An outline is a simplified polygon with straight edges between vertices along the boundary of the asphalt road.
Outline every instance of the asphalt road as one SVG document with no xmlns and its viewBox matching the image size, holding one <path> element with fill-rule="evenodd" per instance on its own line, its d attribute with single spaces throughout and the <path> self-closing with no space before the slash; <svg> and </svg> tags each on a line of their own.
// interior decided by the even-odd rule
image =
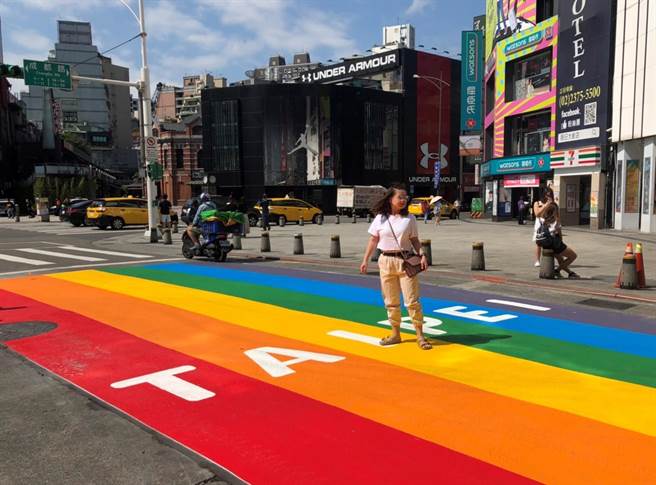
<svg viewBox="0 0 656 485">
<path fill-rule="evenodd" d="M 8 443 L 9 466 L 0 467 L 0 482 L 65 483 L 70 476 L 91 483 L 205 483 L 218 480 L 258 483 L 449 483 L 607 482 L 654 483 L 656 474 L 653 452 L 656 423 L 653 412 L 656 401 L 656 321 L 624 313 L 510 297 L 504 293 L 485 293 L 428 285 L 422 288 L 426 333 L 435 345 L 431 351 L 420 351 L 406 323 L 403 344 L 382 348 L 377 341 L 389 332 L 376 278 L 302 269 L 283 263 L 264 263 L 233 259 L 226 264 L 151 260 L 0 280 L 0 337 L 10 349 L 0 353 L 6 372 L 2 377 L 2 433 Z M 401 456 L 414 461 L 394 467 Z M 131 476 L 130 469 L 144 465 L 144 469 Z M 23 456 L 35 457 L 26 466 Z"/>
</svg>

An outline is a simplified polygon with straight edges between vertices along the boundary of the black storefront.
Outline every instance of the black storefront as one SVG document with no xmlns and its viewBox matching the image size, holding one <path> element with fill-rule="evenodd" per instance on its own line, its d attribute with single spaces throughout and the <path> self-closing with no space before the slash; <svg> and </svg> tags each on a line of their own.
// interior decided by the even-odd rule
<svg viewBox="0 0 656 485">
<path fill-rule="evenodd" d="M 320 205 L 327 212 L 334 210 L 338 185 L 388 185 L 394 182 L 404 182 L 415 195 L 426 195 L 433 192 L 433 168 L 439 139 L 446 166 L 441 173 L 440 193 L 452 200 L 457 192 L 458 159 L 459 71 L 458 61 L 407 49 L 392 51 L 395 62 L 363 64 L 367 69 L 348 78 L 349 63 L 333 66 L 334 73 L 348 74 L 318 81 L 289 84 L 266 84 L 202 90 L 203 139 L 203 164 L 205 172 L 216 177 L 216 187 L 210 187 L 210 191 L 242 197 L 249 204 L 266 192 L 271 198 L 290 194 Z M 441 93 L 425 80 L 412 78 L 415 73 L 441 79 L 453 87 L 444 87 Z M 437 126 L 443 129 L 439 137 Z M 362 59 L 375 59 L 381 55 Z"/>
</svg>

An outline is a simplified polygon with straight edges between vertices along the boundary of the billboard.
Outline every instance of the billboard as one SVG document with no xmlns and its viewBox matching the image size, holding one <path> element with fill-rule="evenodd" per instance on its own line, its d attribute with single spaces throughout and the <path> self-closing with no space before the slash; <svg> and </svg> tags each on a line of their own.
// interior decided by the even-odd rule
<svg viewBox="0 0 656 485">
<path fill-rule="evenodd" d="M 537 0 L 486 0 L 485 54 L 485 59 L 488 58 L 497 42 L 513 35 L 517 33 L 534 27 L 536 23 Z"/>
<path fill-rule="evenodd" d="M 556 149 L 571 149 L 585 146 L 605 144 L 608 120 L 610 56 L 598 54 L 611 52 L 611 4 L 609 0 L 601 1 L 560 0 L 559 11 L 561 29 L 558 54 L 557 111 L 556 122 Z"/>
<path fill-rule="evenodd" d="M 378 72 L 397 68 L 400 64 L 400 55 L 398 50 L 394 51 L 389 51 L 365 57 L 350 59 L 338 64 L 334 64 L 320 67 L 302 74 L 299 78 L 302 83 L 325 82 L 334 82 L 349 78 L 362 76 Z"/>
<path fill-rule="evenodd" d="M 461 132 L 474 131 L 480 132 L 482 129 L 483 75 L 483 33 L 480 31 L 462 31 L 462 38 L 461 89 Z"/>
</svg>

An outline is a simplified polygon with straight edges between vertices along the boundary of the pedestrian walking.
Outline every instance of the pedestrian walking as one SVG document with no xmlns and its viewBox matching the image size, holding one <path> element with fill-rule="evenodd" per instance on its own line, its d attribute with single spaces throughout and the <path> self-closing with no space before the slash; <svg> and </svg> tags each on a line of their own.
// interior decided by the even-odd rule
<svg viewBox="0 0 656 485">
<path fill-rule="evenodd" d="M 443 198 L 441 196 L 437 195 L 430 200 L 430 204 L 433 206 L 433 210 L 435 221 L 436 226 L 440 225 L 441 219 L 442 200 Z"/>
<path fill-rule="evenodd" d="M 518 224 L 520 225 L 524 225 L 525 223 L 526 203 L 524 199 L 524 195 L 520 196 L 519 200 L 517 204 L 518 214 Z"/>
<path fill-rule="evenodd" d="M 554 202 L 554 196 L 552 188 L 545 188 L 542 194 L 542 198 L 534 202 L 533 206 L 534 226 L 532 241 L 536 244 L 536 260 L 533 267 L 540 267 L 541 247 L 537 242 L 537 234 L 541 224 L 543 221 L 542 216 L 542 212 L 549 202 Z"/>
<path fill-rule="evenodd" d="M 167 194 L 163 194 L 158 204 L 159 211 L 160 217 L 160 222 L 163 228 L 171 228 L 171 209 L 172 205 L 168 198 Z"/>
<path fill-rule="evenodd" d="M 559 265 L 555 270 L 557 276 L 562 278 L 562 272 L 567 273 L 569 279 L 580 279 L 580 275 L 569 269 L 570 265 L 577 259 L 578 255 L 572 248 L 567 246 L 563 241 L 562 230 L 559 213 L 559 206 L 554 202 L 549 202 L 542 211 L 542 222 L 548 229 L 551 236 L 551 240 L 550 249 L 552 249 Z"/>
<path fill-rule="evenodd" d="M 456 218 L 459 219 L 460 217 L 461 203 L 459 199 L 456 199 L 453 205 L 456 212 Z"/>
<path fill-rule="evenodd" d="M 8 201 L 6 205 L 6 212 L 8 219 L 12 219 L 15 217 L 14 208 L 14 203 L 13 205 L 12 201 Z"/>
<path fill-rule="evenodd" d="M 432 346 L 425 337 L 423 331 L 423 313 L 420 301 L 420 280 L 419 273 L 428 267 L 427 257 L 422 252 L 418 234 L 418 227 L 415 217 L 409 214 L 407 205 L 408 197 L 406 190 L 401 186 L 392 186 L 371 210 L 377 215 L 368 230 L 370 236 L 360 268 L 361 273 L 366 273 L 372 253 L 377 247 L 381 252 L 378 262 L 382 292 L 389 322 L 392 328 L 392 334 L 380 340 L 380 345 L 391 345 L 401 343 L 400 327 L 402 322 L 400 301 L 402 293 L 405 306 L 409 313 L 416 332 L 418 346 L 423 350 L 430 350 Z"/>
<path fill-rule="evenodd" d="M 266 231 L 270 230 L 270 224 L 269 220 L 270 212 L 269 213 L 270 206 L 270 202 L 268 198 L 266 193 L 264 193 L 261 200 L 257 203 L 260 205 L 261 213 L 261 224 L 262 230 L 266 230 Z"/>
<path fill-rule="evenodd" d="M 428 221 L 430 216 L 430 207 L 428 203 L 425 199 L 422 199 L 421 204 L 421 208 L 424 221 L 425 225 Z"/>
</svg>

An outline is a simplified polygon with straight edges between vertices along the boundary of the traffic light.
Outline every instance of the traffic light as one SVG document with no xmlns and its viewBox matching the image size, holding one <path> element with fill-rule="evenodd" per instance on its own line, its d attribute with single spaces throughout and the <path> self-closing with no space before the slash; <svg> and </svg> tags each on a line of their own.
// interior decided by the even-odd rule
<svg viewBox="0 0 656 485">
<path fill-rule="evenodd" d="M 17 78 L 24 78 L 24 74 L 22 66 L 5 64 L 0 64 L 0 76 L 4 77 Z"/>
</svg>

